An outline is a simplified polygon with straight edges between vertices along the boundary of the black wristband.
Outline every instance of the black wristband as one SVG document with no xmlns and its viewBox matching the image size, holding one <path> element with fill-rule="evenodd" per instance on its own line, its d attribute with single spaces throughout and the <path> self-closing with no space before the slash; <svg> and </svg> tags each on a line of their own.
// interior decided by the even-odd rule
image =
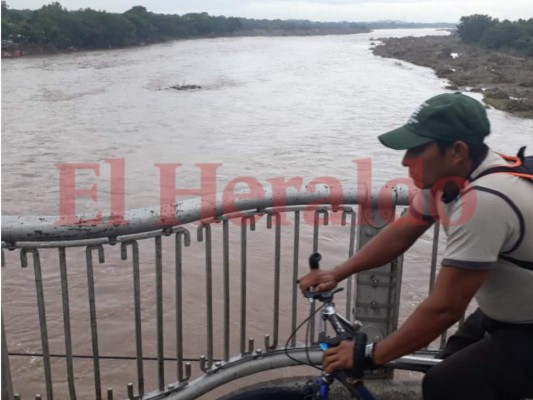
<svg viewBox="0 0 533 400">
<path fill-rule="evenodd" d="M 373 370 L 379 368 L 380 366 L 375 364 L 374 361 L 374 354 L 376 343 L 376 342 L 368 344 L 367 344 L 365 348 L 365 355 L 364 359 L 365 363 L 365 369 Z"/>
<path fill-rule="evenodd" d="M 356 378 L 360 378 L 363 377 L 365 368 L 365 353 L 367 342 L 367 335 L 362 332 L 356 332 L 354 335 L 353 357 L 352 376 Z"/>
</svg>

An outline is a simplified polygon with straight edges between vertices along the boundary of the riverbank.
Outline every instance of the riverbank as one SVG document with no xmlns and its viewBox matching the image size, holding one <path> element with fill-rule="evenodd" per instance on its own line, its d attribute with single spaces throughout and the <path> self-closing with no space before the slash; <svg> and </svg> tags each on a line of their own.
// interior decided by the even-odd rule
<svg viewBox="0 0 533 400">
<path fill-rule="evenodd" d="M 345 29 L 335 28 L 327 28 L 325 29 L 297 29 L 287 30 L 277 29 L 273 30 L 257 29 L 244 30 L 237 33 L 225 35 L 215 34 L 162 39 L 139 42 L 132 43 L 128 45 L 122 46 L 75 48 L 76 47 L 59 48 L 50 43 L 46 44 L 23 43 L 10 45 L 16 45 L 24 56 L 34 56 L 47 55 L 66 54 L 76 52 L 102 50 L 111 50 L 140 47 L 155 44 L 181 40 L 193 40 L 223 38 L 250 37 L 256 37 L 260 36 L 269 37 L 306 36 L 341 35 L 346 35 L 372 32 L 370 29 L 362 28 Z"/>
<path fill-rule="evenodd" d="M 432 68 L 438 76 L 449 81 L 448 89 L 483 93 L 483 102 L 488 105 L 524 118 L 533 118 L 533 58 L 516 56 L 501 52 L 486 49 L 463 43 L 454 35 L 448 36 L 434 36 L 374 39 L 383 43 L 373 47 L 373 53 L 379 56 L 403 60 L 418 65 Z"/>
</svg>

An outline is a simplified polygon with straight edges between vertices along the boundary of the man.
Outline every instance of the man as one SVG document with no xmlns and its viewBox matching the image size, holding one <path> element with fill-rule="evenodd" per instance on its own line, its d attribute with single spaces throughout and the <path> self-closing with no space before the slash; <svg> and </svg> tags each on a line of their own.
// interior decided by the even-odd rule
<svg viewBox="0 0 533 400">
<path fill-rule="evenodd" d="M 438 219 L 447 235 L 442 265 L 432 292 L 417 308 L 399 329 L 371 347 L 367 366 L 379 365 L 421 349 L 461 318 L 474 296 L 480 307 L 482 329 L 475 342 L 452 354 L 426 374 L 423 383 L 423 394 L 425 400 L 446 399 L 519 399 L 533 396 L 533 269 L 525 268 L 533 266 L 533 184 L 525 179 L 503 173 L 481 174 L 490 168 L 508 164 L 498 155 L 491 152 L 483 142 L 491 130 L 484 106 L 474 99 L 458 92 L 434 96 L 421 105 L 404 126 L 379 136 L 381 143 L 393 149 L 406 151 L 402 163 L 420 191 L 415 196 L 406 215 L 393 222 L 354 256 L 332 270 L 316 270 L 299 279 L 301 289 L 330 290 L 349 275 L 386 264 L 403 253 Z M 323 365 L 327 372 L 353 367 L 353 343 L 348 341 L 324 352 Z"/>
</svg>

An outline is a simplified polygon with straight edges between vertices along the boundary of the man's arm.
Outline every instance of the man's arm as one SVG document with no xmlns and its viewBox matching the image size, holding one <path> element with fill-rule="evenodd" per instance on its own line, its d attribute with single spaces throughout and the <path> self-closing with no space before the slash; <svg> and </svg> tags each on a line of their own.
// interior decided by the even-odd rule
<svg viewBox="0 0 533 400">
<path fill-rule="evenodd" d="M 472 298 L 494 268 L 500 252 L 506 246 L 514 244 L 519 232 L 520 223 L 517 214 L 503 198 L 490 192 L 473 190 L 461 197 L 462 207 L 455 209 L 449 220 L 448 238 L 443 256 L 443 263 L 433 292 L 414 312 L 401 328 L 376 345 L 375 356 L 377 363 L 382 363 L 412 352 L 428 344 L 447 328 L 461 317 Z"/>
<path fill-rule="evenodd" d="M 401 327 L 376 345 L 374 355 L 374 363 L 381 364 L 411 353 L 429 344 L 450 326 L 461 318 L 474 295 L 487 278 L 491 270 L 472 270 L 448 266 L 443 266 L 439 273 L 434 289 L 427 299 L 421 303 Z"/>
<path fill-rule="evenodd" d="M 422 302 L 400 328 L 375 345 L 373 363 L 379 365 L 411 353 L 427 345 L 454 323 L 461 318 L 474 295 L 487 277 L 491 270 L 471 270 L 454 267 L 445 266 L 440 271 L 433 291 L 426 300 Z M 350 369 L 353 365 L 353 342 L 345 341 L 338 346 L 325 351 L 323 357 L 323 367 L 329 373 L 341 369 Z"/>
<path fill-rule="evenodd" d="M 409 210 L 406 214 L 389 225 L 363 247 L 352 257 L 332 270 L 314 270 L 299 279 L 300 290 L 304 291 L 310 287 L 315 287 L 320 291 L 330 290 L 334 288 L 336 284 L 352 274 L 384 265 L 390 262 L 397 257 L 405 252 L 433 223 L 433 221 L 426 221 L 414 215 Z"/>
<path fill-rule="evenodd" d="M 336 267 L 333 271 L 338 282 L 355 273 L 374 268 L 387 264 L 408 250 L 414 243 L 429 227 L 433 225 L 433 221 L 426 221 L 413 215 L 410 209 L 406 214 L 389 225 L 373 239 L 364 246 L 353 256 L 345 262 Z"/>
</svg>

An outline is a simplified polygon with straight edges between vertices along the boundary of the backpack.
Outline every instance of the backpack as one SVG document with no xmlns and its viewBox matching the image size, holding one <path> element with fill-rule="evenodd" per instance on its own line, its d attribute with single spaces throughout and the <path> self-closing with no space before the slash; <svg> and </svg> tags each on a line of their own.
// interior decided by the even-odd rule
<svg viewBox="0 0 533 400">
<path fill-rule="evenodd" d="M 520 177 L 525 179 L 533 183 L 533 156 L 525 156 L 526 146 L 522 146 L 519 150 L 516 156 L 511 156 L 505 155 L 498 153 L 504 160 L 514 163 L 507 166 L 503 166 L 491 168 L 484 171 L 478 175 L 475 179 L 477 179 L 483 176 L 493 173 L 504 173 Z"/>
<path fill-rule="evenodd" d="M 525 156 L 526 146 L 522 146 L 519 150 L 516 156 L 510 156 L 499 154 L 503 159 L 513 163 L 506 166 L 495 167 L 486 170 L 479 174 L 474 180 L 492 173 L 504 173 L 522 178 L 533 184 L 533 156 Z M 502 252 L 498 257 L 524 268 L 533 271 L 533 261 L 529 261 L 516 259 Z M 513 249 L 507 253 L 513 252 Z"/>
</svg>

